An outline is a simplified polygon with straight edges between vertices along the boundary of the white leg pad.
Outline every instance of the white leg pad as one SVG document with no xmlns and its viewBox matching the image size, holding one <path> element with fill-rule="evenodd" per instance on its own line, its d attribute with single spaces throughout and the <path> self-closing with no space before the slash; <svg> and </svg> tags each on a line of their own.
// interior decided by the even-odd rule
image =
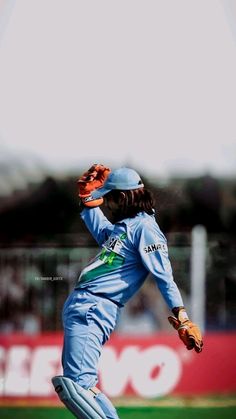
<svg viewBox="0 0 236 419">
<path fill-rule="evenodd" d="M 60 399 L 65 405 L 77 418 L 82 419 L 106 419 L 106 416 L 96 401 L 92 392 L 83 388 L 72 380 L 66 377 L 62 376 L 56 376 L 52 378 L 52 382 L 57 393 Z"/>
</svg>

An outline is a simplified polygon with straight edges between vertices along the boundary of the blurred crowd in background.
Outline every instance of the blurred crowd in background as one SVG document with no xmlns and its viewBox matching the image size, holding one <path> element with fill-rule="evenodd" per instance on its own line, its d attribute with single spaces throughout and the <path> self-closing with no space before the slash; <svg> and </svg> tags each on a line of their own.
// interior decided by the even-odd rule
<svg viewBox="0 0 236 419">
<path fill-rule="evenodd" d="M 65 177 L 47 176 L 37 180 L 26 176 L 20 186 L 15 184 L 13 178 L 3 177 L 0 184 L 0 333 L 22 332 L 36 334 L 43 331 L 58 331 L 62 330 L 61 317 L 62 306 L 69 292 L 73 287 L 81 269 L 98 251 L 97 245 L 80 220 L 78 206 L 76 180 L 81 173 Z M 206 275 L 206 330 L 234 330 L 236 322 L 236 181 L 231 178 L 223 179 L 215 178 L 208 174 L 197 177 L 173 177 L 166 180 L 146 178 L 141 172 L 144 183 L 151 191 L 155 200 L 156 215 L 159 225 L 166 235 L 169 243 L 169 252 L 175 279 L 182 292 L 186 307 L 190 311 L 190 273 L 191 231 L 194 226 L 200 224 L 206 227 L 208 240 Z M 169 312 L 151 276 L 142 288 L 123 310 L 117 328 L 117 333 L 132 335 L 141 332 L 146 335 L 160 331 L 171 332 L 167 320 Z M 105 207 L 104 213 L 109 217 Z"/>
</svg>

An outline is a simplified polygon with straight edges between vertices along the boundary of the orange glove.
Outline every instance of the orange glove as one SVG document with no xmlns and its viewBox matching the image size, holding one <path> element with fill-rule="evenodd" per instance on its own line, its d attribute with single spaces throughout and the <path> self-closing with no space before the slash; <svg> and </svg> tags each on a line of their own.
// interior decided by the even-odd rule
<svg viewBox="0 0 236 419">
<path fill-rule="evenodd" d="M 178 318 L 171 316 L 168 317 L 169 322 L 178 332 L 180 338 L 183 342 L 187 348 L 189 350 L 193 349 L 198 353 L 202 352 L 203 343 L 201 333 L 199 327 L 188 319 L 188 317 L 184 308 L 181 308 L 178 313 Z"/>
<path fill-rule="evenodd" d="M 93 199 L 91 195 L 91 192 L 103 186 L 108 176 L 111 171 L 110 169 L 102 165 L 94 164 L 91 168 L 80 177 L 78 181 L 79 195 L 81 199 L 83 204 L 88 207 L 95 207 L 101 205 L 103 202 L 103 198 Z"/>
</svg>

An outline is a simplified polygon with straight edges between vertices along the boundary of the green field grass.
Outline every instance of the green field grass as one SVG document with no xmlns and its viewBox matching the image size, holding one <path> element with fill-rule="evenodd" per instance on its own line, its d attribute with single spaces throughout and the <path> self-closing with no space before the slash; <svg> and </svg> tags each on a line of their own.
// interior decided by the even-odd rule
<svg viewBox="0 0 236 419">
<path fill-rule="evenodd" d="M 236 407 L 119 407 L 117 409 L 120 419 L 152 419 L 156 418 L 163 419 L 236 419 Z M 33 407 L 0 407 L 0 418 L 3 419 L 71 419 L 74 417 L 68 410 L 63 408 Z"/>
</svg>

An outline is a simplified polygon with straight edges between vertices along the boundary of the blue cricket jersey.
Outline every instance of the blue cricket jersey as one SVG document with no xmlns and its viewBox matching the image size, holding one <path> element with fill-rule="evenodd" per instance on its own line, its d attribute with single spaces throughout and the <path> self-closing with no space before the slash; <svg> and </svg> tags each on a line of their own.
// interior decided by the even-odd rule
<svg viewBox="0 0 236 419">
<path fill-rule="evenodd" d="M 170 309 L 184 305 L 177 286 L 173 278 L 172 270 L 168 255 L 167 242 L 155 219 L 154 215 L 149 215 L 144 212 L 138 213 L 135 217 L 123 219 L 122 221 L 112 224 L 104 215 L 100 207 L 90 209 L 85 208 L 81 213 L 81 217 L 92 235 L 99 245 L 102 248 L 95 258 L 82 270 L 75 288 L 85 289 L 95 294 L 102 295 L 115 302 L 119 305 L 124 305 L 138 290 L 142 285 L 149 273 L 152 274 L 162 295 Z"/>
</svg>

